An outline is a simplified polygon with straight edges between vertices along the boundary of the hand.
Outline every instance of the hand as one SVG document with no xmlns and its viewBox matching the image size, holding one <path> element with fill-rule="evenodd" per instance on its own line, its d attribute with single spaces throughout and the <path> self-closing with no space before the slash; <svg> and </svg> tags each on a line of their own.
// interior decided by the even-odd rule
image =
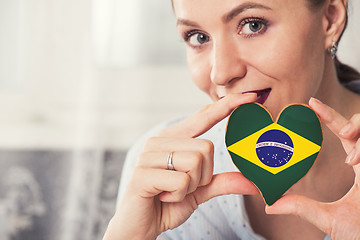
<svg viewBox="0 0 360 240">
<path fill-rule="evenodd" d="M 319 101 L 315 99 L 311 99 L 309 103 L 311 107 L 315 110 L 322 120 L 335 135 L 339 137 L 347 154 L 346 163 L 352 166 L 355 173 L 355 180 L 353 185 L 347 194 L 337 201 L 329 203 L 324 203 L 312 200 L 303 196 L 295 195 L 286 195 L 279 199 L 276 203 L 271 206 L 266 206 L 266 212 L 269 214 L 294 214 L 310 222 L 329 235 L 333 240 L 340 239 L 360 239 L 360 149 L 360 114 L 355 114 L 349 121 L 334 110 Z"/>
<path fill-rule="evenodd" d="M 180 123 L 161 132 L 159 136 L 149 139 L 139 158 L 126 192 L 114 216 L 110 222 L 104 237 L 105 240 L 114 239 L 154 239 L 162 232 L 176 227 L 185 222 L 200 204 L 216 196 L 227 194 L 258 194 L 257 188 L 239 172 L 218 174 L 213 176 L 213 145 L 211 141 L 194 138 L 205 132 L 228 115 L 239 105 L 256 100 L 256 94 L 234 94 L 226 97 L 206 107 L 194 115 Z M 167 170 L 167 158 L 170 152 L 173 152 L 173 164 L 176 171 Z"/>
</svg>

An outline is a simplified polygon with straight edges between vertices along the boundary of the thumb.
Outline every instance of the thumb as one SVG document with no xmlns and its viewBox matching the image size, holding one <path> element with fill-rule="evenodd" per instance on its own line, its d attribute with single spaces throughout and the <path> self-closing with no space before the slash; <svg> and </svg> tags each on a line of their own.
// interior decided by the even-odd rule
<svg viewBox="0 0 360 240">
<path fill-rule="evenodd" d="M 332 219 L 330 211 L 331 209 L 331 203 L 324 203 L 313 200 L 303 196 L 297 195 L 289 195 L 282 196 L 277 202 L 270 206 L 266 206 L 265 210 L 267 214 L 290 214 L 298 216 L 303 219 L 311 223 L 321 230 L 329 235 L 331 234 L 331 225 Z"/>
<path fill-rule="evenodd" d="M 211 181 L 208 185 L 198 188 L 194 193 L 197 203 L 200 204 L 214 197 L 222 195 L 233 194 L 258 194 L 259 192 L 253 183 L 242 175 L 241 173 L 237 172 L 229 172 L 225 173 L 217 174 L 213 176 Z"/>
</svg>

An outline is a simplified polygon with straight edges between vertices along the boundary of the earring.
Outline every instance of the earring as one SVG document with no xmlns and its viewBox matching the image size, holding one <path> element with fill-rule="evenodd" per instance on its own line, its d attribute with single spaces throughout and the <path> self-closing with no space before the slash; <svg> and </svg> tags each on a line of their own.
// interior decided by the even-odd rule
<svg viewBox="0 0 360 240">
<path fill-rule="evenodd" d="M 333 40 L 332 45 L 329 49 L 328 47 L 328 51 L 330 54 L 332 59 L 333 59 L 337 56 L 336 55 L 338 48 L 338 43 L 334 41 Z"/>
</svg>

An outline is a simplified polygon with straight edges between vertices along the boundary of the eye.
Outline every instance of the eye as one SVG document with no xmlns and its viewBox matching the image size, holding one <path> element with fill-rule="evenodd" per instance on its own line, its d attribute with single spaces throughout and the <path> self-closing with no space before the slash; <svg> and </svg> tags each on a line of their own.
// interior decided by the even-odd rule
<svg viewBox="0 0 360 240">
<path fill-rule="evenodd" d="M 184 38 L 185 41 L 192 47 L 199 47 L 204 44 L 208 42 L 210 39 L 211 38 L 207 35 L 203 33 L 198 32 L 194 32 L 190 31 L 191 32 L 186 33 L 186 35 Z"/>
<path fill-rule="evenodd" d="M 260 22 L 253 22 L 246 24 L 247 28 L 252 32 L 247 32 L 249 33 L 253 32 L 257 32 L 261 30 L 263 26 L 264 25 Z M 243 29 L 245 33 L 247 33 L 246 30 L 247 29 Z"/>
<path fill-rule="evenodd" d="M 267 29 L 268 23 L 265 19 L 259 18 L 248 18 L 243 20 L 242 20 L 239 25 L 240 31 L 239 29 L 239 34 L 243 36 L 243 37 L 250 38 L 262 33 L 264 33 Z"/>
</svg>

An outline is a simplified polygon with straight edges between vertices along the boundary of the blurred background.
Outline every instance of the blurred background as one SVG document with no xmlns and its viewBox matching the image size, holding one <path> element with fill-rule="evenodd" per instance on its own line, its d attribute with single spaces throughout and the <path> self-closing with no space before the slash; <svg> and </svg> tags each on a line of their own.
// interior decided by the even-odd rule
<svg viewBox="0 0 360 240">
<path fill-rule="evenodd" d="M 0 216 L 0 239 L 62 240 L 101 239 L 106 226 L 114 211 L 122 165 L 128 148 L 143 134 L 157 123 L 192 113 L 211 100 L 193 86 L 186 66 L 184 45 L 177 33 L 170 1 L 152 0 L 75 0 L 0 0 Z M 343 38 L 339 51 L 339 59 L 360 69 L 360 1 L 350 2 L 350 15 L 349 28 Z"/>
</svg>

